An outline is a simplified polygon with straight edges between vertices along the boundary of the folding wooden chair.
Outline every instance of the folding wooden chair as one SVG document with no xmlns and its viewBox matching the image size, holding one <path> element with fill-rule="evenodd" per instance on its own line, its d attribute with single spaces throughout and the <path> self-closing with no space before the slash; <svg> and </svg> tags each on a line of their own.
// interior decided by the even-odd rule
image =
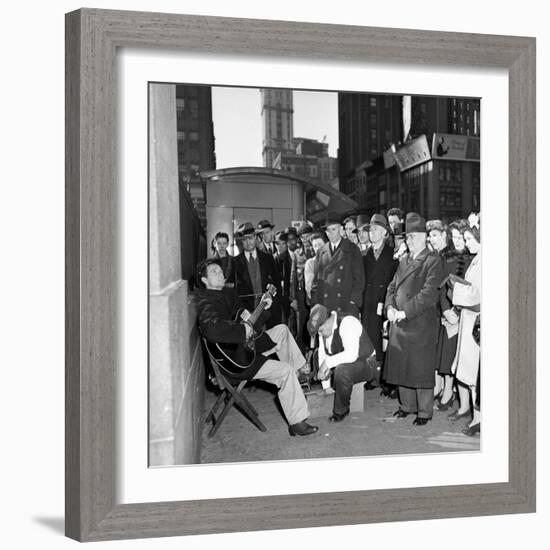
<svg viewBox="0 0 550 550">
<path fill-rule="evenodd" d="M 210 362 L 220 393 L 205 419 L 206 423 L 212 422 L 212 426 L 210 430 L 207 434 L 209 438 L 214 436 L 223 421 L 232 407 L 236 405 L 243 415 L 251 421 L 260 431 L 264 432 L 268 430 L 259 419 L 258 413 L 242 392 L 248 380 L 238 380 L 231 378 L 230 373 L 225 370 L 212 355 L 205 344 L 205 348 L 209 356 Z M 217 410 L 223 400 L 224 406 L 218 416 Z"/>
</svg>

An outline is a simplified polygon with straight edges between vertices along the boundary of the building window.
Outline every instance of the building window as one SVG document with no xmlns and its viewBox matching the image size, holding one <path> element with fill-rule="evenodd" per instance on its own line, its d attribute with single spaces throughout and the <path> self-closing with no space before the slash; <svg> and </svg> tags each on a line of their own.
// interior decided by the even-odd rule
<svg viewBox="0 0 550 550">
<path fill-rule="evenodd" d="M 189 134 L 189 140 L 195 142 L 199 140 L 199 133 L 195 131 L 190 131 Z"/>
<path fill-rule="evenodd" d="M 376 108 L 377 106 L 377 99 L 374 97 L 370 97 L 370 107 L 372 108 Z"/>
<path fill-rule="evenodd" d="M 192 99 L 189 103 L 191 118 L 196 119 L 198 118 L 198 102 L 196 99 Z"/>
<path fill-rule="evenodd" d="M 375 113 L 371 113 L 369 117 L 369 122 L 371 126 L 376 126 L 377 122 L 377 114 Z"/>
</svg>

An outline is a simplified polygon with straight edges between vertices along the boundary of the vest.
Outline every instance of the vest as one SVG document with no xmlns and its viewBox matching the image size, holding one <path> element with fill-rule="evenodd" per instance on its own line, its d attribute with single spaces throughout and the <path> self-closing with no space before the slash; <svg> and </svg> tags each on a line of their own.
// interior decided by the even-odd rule
<svg viewBox="0 0 550 550">
<path fill-rule="evenodd" d="M 358 359 L 365 359 L 369 357 L 374 350 L 374 348 L 368 336 L 364 327 L 362 327 L 359 344 Z M 340 325 L 343 318 L 338 317 L 336 330 L 334 332 L 332 341 L 331 350 L 327 350 L 328 355 L 335 355 L 344 351 L 342 340 L 339 331 Z"/>
</svg>

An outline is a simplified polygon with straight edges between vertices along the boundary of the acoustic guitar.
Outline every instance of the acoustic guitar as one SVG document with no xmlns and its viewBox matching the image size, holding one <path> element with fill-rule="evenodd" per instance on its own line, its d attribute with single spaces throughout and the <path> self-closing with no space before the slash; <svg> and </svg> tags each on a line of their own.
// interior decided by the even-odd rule
<svg viewBox="0 0 550 550">
<path fill-rule="evenodd" d="M 253 330 L 244 344 L 240 343 L 230 344 L 222 344 L 215 342 L 206 341 L 206 345 L 210 354 L 224 370 L 234 373 L 238 373 L 252 366 L 256 358 L 255 342 L 264 332 L 264 327 L 257 331 L 253 328 L 260 316 L 264 311 L 269 299 L 273 299 L 277 292 L 276 286 L 268 284 L 265 292 L 262 296 L 259 303 L 252 313 L 245 309 L 240 309 L 237 313 L 234 320 L 247 325 Z"/>
</svg>

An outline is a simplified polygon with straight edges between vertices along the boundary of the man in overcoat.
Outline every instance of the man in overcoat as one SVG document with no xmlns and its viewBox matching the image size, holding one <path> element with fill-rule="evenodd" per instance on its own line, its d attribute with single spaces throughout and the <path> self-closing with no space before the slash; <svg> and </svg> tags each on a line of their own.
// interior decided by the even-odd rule
<svg viewBox="0 0 550 550">
<path fill-rule="evenodd" d="M 441 282 L 443 273 L 440 257 L 426 248 L 426 221 L 414 212 L 407 215 L 405 227 L 409 254 L 401 259 L 395 275 L 388 288 L 385 305 L 387 318 L 391 322 L 385 369 L 385 378 L 388 383 L 399 386 L 400 409 L 393 414 L 399 418 L 403 418 L 413 413 L 417 415 L 414 424 L 423 426 L 432 418 L 433 408 L 433 392 L 435 376 L 438 327 L 437 305 L 439 298 L 438 286 Z"/>
<path fill-rule="evenodd" d="M 261 251 L 256 248 L 256 231 L 251 223 L 247 222 L 239 226 L 235 234 L 235 238 L 238 243 L 241 253 L 234 258 L 234 265 L 235 287 L 237 294 L 246 308 L 251 311 L 256 307 L 268 284 L 275 285 L 277 292 L 271 309 L 272 313 L 266 325 L 268 329 L 281 323 L 282 314 L 281 305 L 281 283 L 278 271 L 272 255 Z"/>
<path fill-rule="evenodd" d="M 329 218 L 325 230 L 329 241 L 317 253 L 316 257 L 315 274 L 312 286 L 312 305 L 321 304 L 325 306 L 328 311 L 336 311 L 338 315 L 350 314 L 359 317 L 362 301 L 364 286 L 364 271 L 361 254 L 358 247 L 350 241 L 341 237 L 341 224 L 337 218 Z"/>
<path fill-rule="evenodd" d="M 368 228 L 371 245 L 363 258 L 365 273 L 365 288 L 363 296 L 362 322 L 376 351 L 376 358 L 380 374 L 384 356 L 382 345 L 382 329 L 384 318 L 384 306 L 387 289 L 395 274 L 398 263 L 393 257 L 393 249 L 387 242 L 389 228 L 385 216 L 375 213 L 371 218 Z M 377 382 L 380 383 L 380 377 Z"/>
</svg>

